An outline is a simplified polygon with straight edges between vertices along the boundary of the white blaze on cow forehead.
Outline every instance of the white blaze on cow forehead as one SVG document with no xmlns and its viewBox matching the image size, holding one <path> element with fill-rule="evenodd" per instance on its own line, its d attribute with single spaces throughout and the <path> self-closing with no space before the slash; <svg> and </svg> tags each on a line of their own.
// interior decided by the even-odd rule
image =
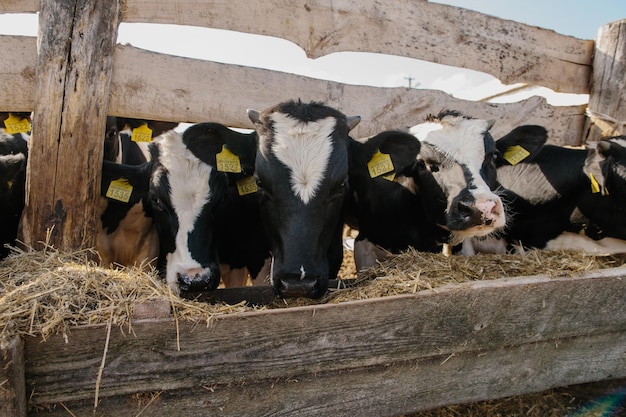
<svg viewBox="0 0 626 417">
<path fill-rule="evenodd" d="M 193 230 L 196 220 L 211 197 L 211 192 L 209 184 L 209 180 L 213 167 L 198 159 L 183 143 L 181 135 L 173 131 L 165 134 L 159 144 L 160 149 L 159 160 L 166 169 L 170 187 L 170 197 L 174 211 L 178 219 L 179 226 L 176 237 L 174 253 L 168 255 L 167 261 L 167 278 L 169 283 L 171 278 L 176 281 L 176 272 L 181 272 L 190 269 L 201 267 L 199 263 L 193 259 L 188 246 L 188 234 Z"/>
<path fill-rule="evenodd" d="M 276 158 L 289 168 L 291 188 L 294 193 L 306 204 L 314 197 L 323 179 L 333 146 L 331 137 L 336 125 L 336 118 L 330 117 L 310 122 L 304 122 L 282 113 L 275 113 L 271 116 L 274 123 L 274 138 L 271 149 Z"/>
<path fill-rule="evenodd" d="M 485 148 L 484 135 L 490 125 L 487 121 L 478 119 L 469 119 L 459 116 L 445 116 L 442 122 L 428 122 L 412 127 L 409 131 L 418 138 L 421 142 L 430 144 L 450 158 L 466 167 L 471 173 L 474 180 L 474 185 L 480 190 L 489 194 L 491 193 L 488 186 L 482 179 L 480 172 L 485 156 Z"/>
</svg>

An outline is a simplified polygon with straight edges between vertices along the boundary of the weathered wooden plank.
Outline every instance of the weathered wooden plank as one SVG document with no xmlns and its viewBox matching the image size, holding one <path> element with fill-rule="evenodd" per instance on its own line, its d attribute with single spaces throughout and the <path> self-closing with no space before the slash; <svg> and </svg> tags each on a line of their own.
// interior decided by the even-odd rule
<svg viewBox="0 0 626 417">
<path fill-rule="evenodd" d="M 591 92 L 589 100 L 589 113 L 590 117 L 586 125 L 586 140 L 599 140 L 601 137 L 626 134 L 626 79 L 624 75 L 626 71 L 626 18 L 603 26 L 598 30 L 593 65 L 593 72 L 591 84 Z"/>
<path fill-rule="evenodd" d="M 127 0 L 123 21 L 134 22 L 169 23 L 226 29 L 287 39 L 302 47 L 311 58 L 342 51 L 371 52 L 403 56 L 490 73 L 506 84 L 521 82 L 548 87 L 556 91 L 579 93 L 588 93 L 593 41 L 560 35 L 552 31 L 490 16 L 460 8 L 422 1 L 344 1 L 312 0 L 305 3 L 279 1 L 250 2 L 243 0 L 220 2 L 205 0 L 187 1 Z"/>
<path fill-rule="evenodd" d="M 399 88 L 384 88 L 350 85 L 279 72 L 170 56 L 146 51 L 129 46 L 117 45 L 110 106 L 110 114 L 139 118 L 192 122 L 217 121 L 233 127 L 253 128 L 245 112 L 246 108 L 264 109 L 286 99 L 319 100 L 336 107 L 349 115 L 360 115 L 362 120 L 353 132 L 354 137 L 370 136 L 384 130 L 411 126 L 423 121 L 427 115 L 446 109 L 455 109 L 473 117 L 497 120 L 491 133 L 497 138 L 522 124 L 539 124 L 548 128 L 551 143 L 574 145 L 580 144 L 586 106 L 555 107 L 548 105 L 544 99 L 536 97 L 514 104 L 493 104 L 456 99 L 440 91 Z"/>
<path fill-rule="evenodd" d="M 0 99 L 0 111 L 32 111 L 34 103 L 34 87 L 36 79 L 37 52 L 36 49 L 36 38 L 19 36 L 9 36 L 5 35 L 0 37 L 0 50 L 6 51 L 10 51 L 11 58 L 4 61 L 0 70 L 0 85 L 3 92 Z"/>
<path fill-rule="evenodd" d="M 244 111 L 249 107 L 261 109 L 289 98 L 301 98 L 305 100 L 322 100 L 347 112 L 361 115 L 363 120 L 354 131 L 354 137 L 370 136 L 383 130 L 413 125 L 420 122 L 430 113 L 449 108 L 460 110 L 471 116 L 498 120 L 492 132 L 496 138 L 520 124 L 541 124 L 549 130 L 550 142 L 557 144 L 578 145 L 582 136 L 586 106 L 552 107 L 539 97 L 512 104 L 487 104 L 456 99 L 440 91 L 393 88 L 380 88 L 348 85 L 278 72 L 168 56 L 121 45 L 116 49 L 109 109 L 113 114 L 141 118 L 190 122 L 217 121 L 236 127 L 252 127 Z M 12 60 L 0 75 L 0 84 L 7 93 L 0 96 L 0 110 L 29 111 L 34 108 L 34 70 L 36 63 L 36 39 L 0 36 L 0 45 L 4 50 L 20 50 L 20 60 Z"/>
<path fill-rule="evenodd" d="M 0 351 L 0 417 L 19 417 L 26 416 L 27 403 L 25 389 L 23 341 L 18 337 L 14 337 L 10 342 L 8 347 Z"/>
<path fill-rule="evenodd" d="M 62 250 L 69 250 L 94 246 L 97 227 L 97 200 L 100 196 L 100 170 L 103 152 L 102 142 L 107 113 L 113 58 L 120 15 L 119 1 L 101 2 L 86 0 L 42 0 L 40 8 L 39 51 L 37 63 L 34 111 L 34 133 L 30 142 L 27 172 L 26 201 L 21 228 L 21 238 L 29 246 L 38 247 L 40 242 L 47 240 L 47 231 L 52 228 L 49 243 Z"/>
<path fill-rule="evenodd" d="M 0 4 L 0 13 L 36 13 L 39 9 L 39 0 L 3 0 Z"/>
<path fill-rule="evenodd" d="M 174 320 L 135 322 L 130 336 L 122 330 L 112 332 L 99 391 L 100 397 L 166 389 L 196 389 L 205 385 L 234 383 L 304 374 L 344 370 L 404 361 L 415 361 L 476 351 L 488 351 L 522 343 L 529 344 L 566 339 L 584 335 L 626 332 L 626 267 L 584 274 L 581 278 L 553 279 L 539 276 L 471 283 L 412 295 L 354 302 L 229 315 L 215 319 L 210 325 L 179 323 L 179 339 Z M 27 339 L 25 345 L 27 386 L 33 404 L 93 398 L 96 377 L 105 345 L 106 329 L 102 326 L 74 329 L 66 342 L 62 336 L 49 338 L 44 344 L 35 339 Z"/>
<path fill-rule="evenodd" d="M 536 392 L 560 386 L 626 376 L 626 361 L 623 354 L 626 344 L 626 333 L 620 332 L 525 344 L 490 350 L 469 351 L 453 355 L 442 355 L 410 361 L 390 363 L 347 371 L 298 375 L 286 375 L 281 378 L 228 385 L 208 384 L 203 387 L 168 391 L 166 386 L 152 392 L 130 398 L 126 396 L 101 399 L 96 415 L 139 415 L 150 417 L 169 416 L 173 417 L 230 416 L 326 416 L 330 415 L 375 417 L 405 414 L 447 405 L 505 397 Z M 76 415 L 89 415 L 93 407 L 93 399 L 75 403 L 65 402 L 65 406 Z M 58 407 L 33 411 L 30 416 L 67 416 L 67 410 Z M 335 349 L 335 354 L 341 354 L 341 349 Z"/>
</svg>

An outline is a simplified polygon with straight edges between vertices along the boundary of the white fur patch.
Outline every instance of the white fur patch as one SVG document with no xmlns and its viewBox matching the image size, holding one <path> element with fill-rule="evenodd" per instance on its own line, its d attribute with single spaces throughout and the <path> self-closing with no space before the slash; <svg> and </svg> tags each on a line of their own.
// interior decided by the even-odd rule
<svg viewBox="0 0 626 417">
<path fill-rule="evenodd" d="M 166 273 L 167 281 L 171 285 L 178 282 L 176 273 L 194 269 L 201 268 L 200 264 L 192 258 L 188 245 L 188 233 L 193 230 L 195 222 L 204 207 L 211 197 L 211 191 L 209 185 L 209 178 L 213 167 L 201 161 L 183 144 L 181 135 L 173 130 L 163 135 L 160 144 L 160 154 L 159 159 L 162 165 L 167 169 L 170 188 L 170 196 L 173 208 L 178 218 L 179 226 L 175 241 L 175 251 L 167 256 L 167 269 Z"/>
<path fill-rule="evenodd" d="M 481 192 L 488 195 L 492 194 L 488 186 L 482 179 L 480 172 L 485 157 L 484 134 L 488 127 L 488 121 L 477 119 L 469 119 L 459 116 L 445 116 L 442 122 L 426 122 L 411 128 L 410 132 L 422 142 L 432 145 L 452 159 L 466 166 L 474 178 L 474 185 L 478 188 L 472 193 Z"/>
<path fill-rule="evenodd" d="M 498 180 L 505 189 L 512 191 L 531 204 L 536 205 L 542 204 L 560 197 L 560 194 L 548 180 L 538 164 L 529 163 L 527 164 L 519 164 L 515 166 L 506 165 L 498 168 Z"/>
<path fill-rule="evenodd" d="M 609 254 L 626 253 L 626 241 L 614 238 L 605 238 L 598 240 L 594 240 L 584 235 L 568 232 L 564 232 L 560 235 L 547 243 L 545 249 L 552 250 L 579 250 L 593 254 Z"/>
<path fill-rule="evenodd" d="M 274 113 L 272 117 L 274 124 L 274 139 L 271 149 L 275 156 L 291 170 L 290 184 L 293 192 L 306 204 L 314 197 L 323 179 L 333 146 L 331 136 L 336 126 L 336 119 L 332 117 L 306 123 L 281 113 Z"/>
</svg>

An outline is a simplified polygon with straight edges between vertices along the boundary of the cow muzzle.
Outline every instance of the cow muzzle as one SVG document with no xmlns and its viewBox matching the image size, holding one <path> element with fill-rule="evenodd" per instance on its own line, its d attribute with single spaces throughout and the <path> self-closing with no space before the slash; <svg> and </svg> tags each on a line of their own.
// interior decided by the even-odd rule
<svg viewBox="0 0 626 417">
<path fill-rule="evenodd" d="M 219 267 L 216 265 L 215 267 L 201 268 L 196 268 L 177 273 L 178 284 L 180 292 L 197 292 L 214 290 L 219 285 L 220 277 Z"/>
<path fill-rule="evenodd" d="M 303 297 L 315 299 L 323 296 L 326 292 L 328 288 L 328 278 L 315 275 L 293 274 L 287 273 L 276 276 L 273 278 L 274 286 L 279 296 L 285 298 L 294 298 Z"/>
<path fill-rule="evenodd" d="M 494 198 L 478 198 L 472 201 L 461 199 L 453 203 L 450 212 L 448 227 L 450 231 L 460 231 L 472 236 L 479 236 L 488 234 L 497 229 L 504 227 L 505 223 L 505 216 L 502 202 L 497 196 Z"/>
</svg>

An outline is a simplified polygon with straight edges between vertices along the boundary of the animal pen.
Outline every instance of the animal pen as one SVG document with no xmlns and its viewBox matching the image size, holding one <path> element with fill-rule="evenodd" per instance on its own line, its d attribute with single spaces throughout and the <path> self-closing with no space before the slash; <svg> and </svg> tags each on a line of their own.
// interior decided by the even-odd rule
<svg viewBox="0 0 626 417">
<path fill-rule="evenodd" d="M 134 118 L 190 122 L 217 121 L 229 126 L 250 128 L 245 108 L 262 109 L 289 98 L 323 101 L 347 114 L 358 114 L 363 119 L 351 136 L 364 137 L 386 129 L 411 125 L 446 107 L 478 118 L 498 120 L 491 133 L 495 138 L 521 124 L 545 125 L 552 143 L 577 146 L 606 132 L 622 135 L 626 118 L 626 20 L 601 26 L 595 42 L 427 1 L 322 1 L 296 2 L 112 0 L 11 0 L 0 3 L 0 13 L 39 12 L 39 38 L 0 36 L 1 49 L 12 52 L 2 63 L 0 106 L 1 111 L 34 111 L 27 179 L 27 202 L 22 221 L 21 239 L 35 249 L 42 240 L 65 251 L 94 247 L 103 135 L 107 114 Z M 540 275 L 446 286 L 442 289 L 370 300 L 230 314 L 215 318 L 209 326 L 187 323 L 150 308 L 132 323 L 132 332 L 112 331 L 107 323 L 73 328 L 69 335 L 14 337 L 0 359 L 0 416 L 71 415 L 67 408 L 49 404 L 68 404 L 75 415 L 91 414 L 97 397 L 96 415 L 135 415 L 138 408 L 127 399 L 134 394 L 162 392 L 157 403 L 142 410 L 143 416 L 266 415 L 398 415 L 445 405 L 541 391 L 553 387 L 626 377 L 626 269 L 620 267 L 586 273 L 567 279 Z M 288 39 L 303 48 L 311 58 L 343 50 L 392 54 L 486 72 L 506 83 L 522 82 L 564 92 L 590 94 L 589 105 L 554 107 L 538 96 L 511 105 L 464 101 L 438 91 L 349 85 L 278 72 L 165 55 L 115 43 L 120 22 L 167 23 L 224 29 Z"/>
</svg>

